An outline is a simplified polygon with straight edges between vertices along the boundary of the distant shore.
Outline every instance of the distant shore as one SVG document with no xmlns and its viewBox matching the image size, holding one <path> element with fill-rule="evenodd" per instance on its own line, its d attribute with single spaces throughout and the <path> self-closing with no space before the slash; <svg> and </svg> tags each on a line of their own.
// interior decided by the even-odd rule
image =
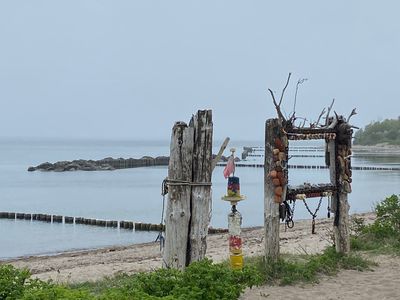
<svg viewBox="0 0 400 300">
<path fill-rule="evenodd" d="M 377 144 L 379 145 L 353 145 L 352 147 L 355 152 L 368 152 L 379 153 L 383 153 L 400 154 L 400 145 L 399 145 Z"/>
</svg>

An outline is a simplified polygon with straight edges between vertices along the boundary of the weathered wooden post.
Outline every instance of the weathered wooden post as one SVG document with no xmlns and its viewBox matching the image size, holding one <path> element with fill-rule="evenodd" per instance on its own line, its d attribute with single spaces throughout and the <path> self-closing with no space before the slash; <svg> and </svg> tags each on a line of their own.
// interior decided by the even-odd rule
<svg viewBox="0 0 400 300">
<path fill-rule="evenodd" d="M 169 267 L 182 269 L 190 263 L 204 259 L 207 246 L 206 239 L 211 216 L 211 185 L 212 163 L 212 135 L 213 127 L 211 110 L 200 110 L 190 121 L 189 126 L 183 122 L 179 122 L 174 125 L 171 140 L 171 149 L 168 176 L 166 183 L 168 187 L 168 200 L 165 221 L 166 221 L 165 244 L 163 259 L 164 267 Z"/>
<path fill-rule="evenodd" d="M 334 173 L 331 169 L 331 180 L 333 180 L 333 172 L 335 176 L 337 190 L 334 201 L 336 204 L 334 208 L 335 210 L 334 230 L 336 251 L 345 254 L 349 253 L 350 249 L 349 222 L 349 212 L 348 193 L 351 193 L 352 172 L 351 171 L 351 146 L 352 130 L 350 125 L 343 118 L 339 118 L 339 122 L 336 126 L 336 138 L 334 146 L 330 144 L 329 149 L 330 149 L 331 165 L 330 167 L 336 169 Z"/>
<path fill-rule="evenodd" d="M 192 168 L 193 152 L 194 128 L 183 122 L 176 122 L 173 128 L 172 132 L 170 150 L 170 157 L 168 173 L 168 198 L 166 216 L 165 246 L 163 256 L 163 267 L 183 269 L 186 265 L 187 259 L 188 234 L 190 218 L 190 206 L 191 186 L 183 183 L 192 182 Z"/>
<path fill-rule="evenodd" d="M 287 137 L 283 134 L 281 121 L 277 119 L 270 119 L 266 121 L 265 136 L 265 151 L 264 174 L 264 228 L 265 250 L 265 255 L 266 261 L 277 261 L 279 254 L 279 228 L 280 224 L 279 219 L 279 211 L 280 203 L 286 198 L 286 182 L 282 182 L 285 177 L 285 166 L 279 162 L 283 161 L 276 157 L 279 154 L 273 153 L 275 149 L 279 149 L 280 152 L 285 152 L 287 145 Z M 278 173 L 280 173 L 280 185 L 275 184 L 272 182 L 276 179 Z M 271 174 L 277 175 L 272 177 Z"/>
<path fill-rule="evenodd" d="M 192 120 L 194 127 L 193 169 L 193 176 L 192 181 L 193 183 L 191 195 L 191 218 L 190 222 L 188 250 L 187 264 L 204 259 L 205 257 L 207 246 L 206 240 L 211 217 L 212 200 L 211 195 L 212 156 L 212 137 L 213 133 L 212 110 L 199 110 Z"/>
</svg>

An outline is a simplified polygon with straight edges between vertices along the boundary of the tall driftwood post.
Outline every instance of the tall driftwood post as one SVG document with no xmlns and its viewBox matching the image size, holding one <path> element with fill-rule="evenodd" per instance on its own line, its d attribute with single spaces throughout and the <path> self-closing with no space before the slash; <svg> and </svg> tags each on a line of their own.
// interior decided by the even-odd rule
<svg viewBox="0 0 400 300">
<path fill-rule="evenodd" d="M 190 263 L 205 258 L 207 245 L 206 241 L 211 215 L 211 185 L 212 163 L 212 139 L 213 127 L 211 110 L 200 110 L 192 118 L 188 126 L 182 122 L 176 123 L 173 128 L 171 140 L 171 149 L 167 184 L 168 188 L 168 201 L 166 215 L 166 228 L 165 245 L 163 257 L 163 267 L 182 269 Z"/>
<path fill-rule="evenodd" d="M 279 254 L 279 228 L 280 224 L 279 219 L 279 210 L 280 202 L 276 198 L 275 187 L 270 176 L 269 175 L 271 171 L 275 170 L 275 163 L 273 151 L 276 147 L 276 140 L 282 141 L 280 136 L 282 127 L 278 119 L 270 119 L 266 121 L 265 136 L 265 151 L 264 174 L 264 229 L 265 251 L 265 255 L 266 261 L 277 261 Z M 285 199 L 283 194 L 280 199 Z"/>
<path fill-rule="evenodd" d="M 347 254 L 350 250 L 349 221 L 349 212 L 348 193 L 351 193 L 352 172 L 351 169 L 351 146 L 352 130 L 350 125 L 341 118 L 339 123 L 336 127 L 337 136 L 336 137 L 336 151 L 334 152 L 336 156 L 336 162 L 335 166 L 336 170 L 337 189 L 337 196 L 334 230 L 336 252 Z"/>
<path fill-rule="evenodd" d="M 166 214 L 166 233 L 165 246 L 163 256 L 163 266 L 169 268 L 176 268 L 181 269 L 186 266 L 187 256 L 187 241 L 190 218 L 190 207 L 191 185 L 177 184 L 168 185 L 168 200 Z M 170 150 L 170 157 L 168 173 L 168 178 L 171 182 L 192 182 L 193 151 L 194 131 L 193 125 L 188 127 L 184 122 L 177 122 L 174 126 L 172 132 Z"/>
<path fill-rule="evenodd" d="M 195 184 L 192 188 L 191 199 L 191 219 L 189 231 L 188 252 L 187 263 L 201 260 L 205 258 L 207 246 L 206 240 L 211 217 L 212 200 L 211 195 L 212 156 L 212 137 L 213 131 L 212 114 L 212 110 L 202 110 L 197 112 L 193 119 L 194 127 L 193 171 L 193 177 L 192 179 Z"/>
<path fill-rule="evenodd" d="M 326 155 L 326 162 L 330 172 L 330 181 L 333 186 L 337 186 L 336 185 L 338 181 L 336 171 L 336 144 L 335 140 L 329 140 L 326 145 L 327 152 Z M 336 215 L 337 206 L 338 198 L 338 193 L 336 192 L 331 195 L 330 211 Z"/>
</svg>

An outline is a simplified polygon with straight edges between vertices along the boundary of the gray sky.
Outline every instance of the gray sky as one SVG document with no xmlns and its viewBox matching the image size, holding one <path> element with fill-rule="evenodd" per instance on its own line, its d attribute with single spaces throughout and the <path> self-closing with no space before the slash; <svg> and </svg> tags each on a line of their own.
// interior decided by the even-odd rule
<svg viewBox="0 0 400 300">
<path fill-rule="evenodd" d="M 315 120 L 322 108 L 336 98 L 335 111 L 348 115 L 353 107 L 357 107 L 359 114 L 352 120 L 355 125 L 363 126 L 372 121 L 400 115 L 400 22 L 398 16 L 400 5 L 398 1 L 204 1 L 60 0 L 0 0 L 0 136 L 138 139 L 168 139 L 174 121 L 181 120 L 187 121 L 197 109 L 212 108 L 215 138 L 219 139 L 228 136 L 234 139 L 262 140 L 265 119 L 276 115 L 267 88 L 280 92 L 289 71 L 294 73 L 284 103 L 286 113 L 292 110 L 296 80 L 303 77 L 310 79 L 299 89 L 297 113 Z"/>
</svg>

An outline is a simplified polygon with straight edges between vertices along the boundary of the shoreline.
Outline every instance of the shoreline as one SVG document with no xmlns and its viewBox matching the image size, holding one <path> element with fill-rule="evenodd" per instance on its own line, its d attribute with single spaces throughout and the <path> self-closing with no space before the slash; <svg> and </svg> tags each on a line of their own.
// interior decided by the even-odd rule
<svg viewBox="0 0 400 300">
<path fill-rule="evenodd" d="M 355 152 L 363 153 L 368 152 L 372 154 L 378 154 L 382 153 L 387 154 L 400 155 L 400 145 L 389 145 L 385 144 L 371 145 L 355 145 L 353 144 L 351 149 Z"/>
<path fill-rule="evenodd" d="M 124 246 L 115 246 L 89 250 L 81 250 L 51 255 L 23 257 L 1 261 L 0 264 L 10 264 L 18 268 L 28 268 L 35 278 L 65 283 L 75 283 L 89 281 L 94 281 L 121 273 L 130 274 L 154 270 L 162 267 L 162 256 L 159 243 L 151 242 Z M 286 230 L 284 224 L 280 224 L 280 241 L 281 253 L 302 254 L 314 254 L 322 251 L 332 243 L 331 239 L 333 219 L 317 218 L 316 234 L 311 235 L 311 219 L 296 221 L 294 228 Z M 244 242 L 243 248 L 244 256 L 247 257 L 263 255 L 264 250 L 263 237 L 263 227 L 242 228 L 242 235 Z M 207 241 L 208 247 L 206 256 L 216 262 L 221 262 L 227 260 L 229 256 L 228 249 L 228 233 L 223 233 L 209 235 Z M 351 216 L 363 217 L 367 222 L 371 222 L 375 217 L 373 213 L 358 213 Z"/>
</svg>

